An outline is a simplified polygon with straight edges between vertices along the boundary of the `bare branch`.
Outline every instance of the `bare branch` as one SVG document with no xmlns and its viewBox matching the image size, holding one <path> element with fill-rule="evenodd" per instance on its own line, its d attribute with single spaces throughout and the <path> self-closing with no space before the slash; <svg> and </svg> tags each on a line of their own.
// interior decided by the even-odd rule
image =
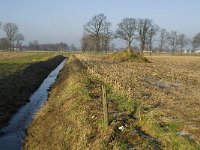
<svg viewBox="0 0 200 150">
<path fill-rule="evenodd" d="M 96 15 L 88 22 L 84 25 L 84 37 L 86 37 L 82 39 L 82 43 L 85 42 L 89 42 L 89 40 L 91 40 L 95 43 L 95 47 L 94 50 L 96 50 L 98 52 L 102 51 L 103 49 L 107 50 L 109 47 L 109 43 L 111 39 L 111 33 L 110 29 L 111 23 L 107 21 L 106 16 L 103 14 L 99 14 L 97 15 Z M 83 45 L 82 47 L 86 48 L 85 45 L 92 45 L 88 44 L 84 43 L 84 47 Z M 87 37 L 87 41 L 86 39 Z M 90 49 L 89 47 L 88 49 Z"/>
<path fill-rule="evenodd" d="M 132 18 L 124 18 L 118 25 L 118 29 L 116 31 L 116 37 L 119 38 L 123 39 L 123 40 L 127 41 L 127 45 L 129 50 L 131 49 L 131 44 L 134 38 L 135 38 L 136 24 L 136 19 Z"/>
<path fill-rule="evenodd" d="M 195 50 L 200 47 L 200 33 L 198 33 L 192 40 L 192 44 L 193 50 Z"/>
<path fill-rule="evenodd" d="M 18 28 L 16 24 L 12 23 L 8 23 L 4 24 L 4 27 L 3 28 L 6 33 L 8 40 L 9 40 L 10 50 L 12 49 L 12 44 L 14 41 L 14 37 L 18 32 Z"/>
</svg>

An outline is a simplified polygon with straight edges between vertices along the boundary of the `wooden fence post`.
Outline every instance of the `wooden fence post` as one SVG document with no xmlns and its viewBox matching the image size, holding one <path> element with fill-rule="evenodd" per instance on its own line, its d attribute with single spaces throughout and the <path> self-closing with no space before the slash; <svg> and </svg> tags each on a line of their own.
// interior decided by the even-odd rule
<svg viewBox="0 0 200 150">
<path fill-rule="evenodd" d="M 108 116 L 108 106 L 107 101 L 106 88 L 104 84 L 102 86 L 102 94 L 103 108 L 104 120 L 104 124 L 106 128 L 107 129 L 109 125 Z"/>
</svg>

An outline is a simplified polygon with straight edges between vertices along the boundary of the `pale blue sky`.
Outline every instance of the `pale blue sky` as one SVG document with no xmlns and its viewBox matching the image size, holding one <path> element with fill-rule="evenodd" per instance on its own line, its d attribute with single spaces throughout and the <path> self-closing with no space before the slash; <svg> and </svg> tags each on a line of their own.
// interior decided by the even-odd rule
<svg viewBox="0 0 200 150">
<path fill-rule="evenodd" d="M 40 43 L 57 42 L 61 41 L 69 43 L 80 44 L 80 37 L 82 36 L 83 26 L 91 17 L 99 13 L 104 13 L 112 24 L 113 30 L 115 30 L 117 25 L 124 17 L 143 18 L 148 18 L 153 19 L 154 22 L 161 27 L 163 27 L 170 31 L 175 30 L 179 31 L 180 33 L 184 33 L 190 37 L 194 36 L 196 33 L 200 32 L 200 22 L 199 18 L 200 12 L 200 0 L 0 0 L 0 21 L 4 23 L 8 22 L 12 22 L 17 24 L 19 28 L 21 33 L 24 34 L 27 43 L 32 40 L 38 40 Z M 0 37 L 4 36 L 2 29 L 0 32 Z"/>
</svg>

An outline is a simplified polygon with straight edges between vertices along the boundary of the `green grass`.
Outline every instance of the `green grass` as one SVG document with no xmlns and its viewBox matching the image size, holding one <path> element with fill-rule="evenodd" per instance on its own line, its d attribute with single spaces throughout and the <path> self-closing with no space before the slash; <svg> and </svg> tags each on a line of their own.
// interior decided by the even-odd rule
<svg viewBox="0 0 200 150">
<path fill-rule="evenodd" d="M 44 61 L 51 58 L 55 57 L 57 55 L 66 55 L 66 53 L 48 52 L 0 52 L 0 78 L 4 77 L 15 72 L 21 71 L 29 65 L 33 63 L 39 62 L 40 61 Z"/>
<path fill-rule="evenodd" d="M 138 100 L 131 99 L 124 95 L 119 95 L 121 94 L 114 93 L 111 85 L 107 85 L 107 87 L 108 99 L 112 100 L 117 106 L 119 111 L 123 112 L 127 112 L 132 114 L 134 116 L 137 111 L 137 109 L 138 109 L 140 105 L 140 101 Z"/>
<path fill-rule="evenodd" d="M 128 146 L 125 142 L 121 141 L 117 143 L 113 149 L 126 150 L 128 149 Z"/>
<path fill-rule="evenodd" d="M 180 136 L 176 133 L 183 131 L 184 129 L 184 125 L 180 122 L 176 121 L 172 121 L 168 122 L 163 126 L 161 127 L 157 121 L 152 117 L 154 112 L 147 114 L 140 115 L 142 116 L 137 115 L 137 117 L 140 121 L 138 123 L 138 127 L 139 125 L 142 129 L 143 130 L 150 135 L 157 138 L 158 139 L 160 139 L 162 146 L 163 149 L 182 150 L 200 150 L 200 146 L 196 144 L 193 140 L 191 140 L 185 136 Z"/>
</svg>

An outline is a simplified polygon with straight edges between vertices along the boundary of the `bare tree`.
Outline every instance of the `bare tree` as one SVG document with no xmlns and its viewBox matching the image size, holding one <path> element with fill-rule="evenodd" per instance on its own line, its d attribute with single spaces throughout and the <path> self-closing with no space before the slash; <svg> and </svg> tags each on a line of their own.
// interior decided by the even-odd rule
<svg viewBox="0 0 200 150">
<path fill-rule="evenodd" d="M 95 38 L 96 51 L 99 52 L 100 52 L 101 46 L 100 44 L 102 35 L 106 35 L 108 33 L 104 31 L 106 31 L 110 28 L 111 24 L 112 23 L 108 22 L 106 16 L 103 14 L 97 14 L 99 15 L 95 15 L 85 26 L 84 24 L 84 33 L 85 35 L 89 35 L 93 37 L 94 38 Z"/>
<path fill-rule="evenodd" d="M 96 52 L 96 46 L 95 41 L 96 41 L 94 36 L 90 35 L 84 35 L 81 40 L 81 48 L 82 52 L 90 52 L 91 53 L 92 52 Z"/>
<path fill-rule="evenodd" d="M 40 48 L 39 43 L 37 40 L 33 40 L 33 41 L 29 43 L 28 48 L 31 50 L 39 50 L 39 46 Z"/>
<path fill-rule="evenodd" d="M 185 34 L 180 34 L 179 37 L 179 43 L 178 44 L 180 45 L 181 53 L 183 52 L 183 48 L 187 46 L 189 44 L 189 40 L 186 36 Z"/>
<path fill-rule="evenodd" d="M 16 41 L 16 48 L 19 48 L 21 44 L 22 41 L 24 41 L 24 36 L 20 33 L 18 33 L 14 36 L 13 41 Z"/>
<path fill-rule="evenodd" d="M 3 50 L 7 50 L 9 47 L 9 43 L 7 38 L 1 38 L 0 41 L 0 49 Z"/>
<path fill-rule="evenodd" d="M 68 44 L 66 43 L 60 42 L 56 44 L 52 44 L 55 45 L 56 49 L 54 50 L 59 51 L 65 51 L 70 50 L 70 48 Z"/>
<path fill-rule="evenodd" d="M 135 37 L 136 25 L 136 19 L 132 18 L 124 18 L 118 25 L 118 29 L 116 31 L 116 37 L 120 38 L 126 41 L 127 41 L 127 45 L 129 53 L 131 50 L 131 45 Z"/>
<path fill-rule="evenodd" d="M 100 37 L 101 41 L 101 50 L 105 50 L 106 54 L 110 48 L 110 43 L 113 37 L 113 34 L 110 29 L 110 25 L 109 25 L 105 27 L 103 33 L 102 35 L 101 33 L 101 39 Z"/>
<path fill-rule="evenodd" d="M 0 22 L 0 29 L 2 29 L 2 22 Z"/>
<path fill-rule="evenodd" d="M 200 33 L 198 33 L 192 40 L 192 44 L 193 50 L 195 50 L 200 47 Z"/>
<path fill-rule="evenodd" d="M 0 29 L 1 29 L 1 25 L 3 24 L 0 22 Z M 0 43 L 1 44 L 1 43 Z M 1 46 L 1 45 L 0 45 Z"/>
<path fill-rule="evenodd" d="M 151 28 L 150 26 L 147 36 L 147 44 L 149 45 L 150 55 L 152 51 L 153 39 L 153 38 L 156 34 L 159 29 L 159 27 L 157 25 L 153 24 L 151 24 Z"/>
<path fill-rule="evenodd" d="M 18 32 L 18 28 L 16 24 L 12 23 L 8 23 L 4 24 L 4 27 L 3 28 L 6 33 L 9 43 L 10 51 L 12 48 L 12 43 L 15 41 L 13 41 L 15 36 Z M 13 49 L 14 51 L 14 46 Z"/>
<path fill-rule="evenodd" d="M 162 28 L 161 30 L 160 28 L 159 41 L 159 53 L 161 53 L 163 49 L 163 47 L 164 47 L 166 42 L 167 42 L 169 35 L 169 34 L 166 29 Z"/>
<path fill-rule="evenodd" d="M 142 54 L 143 52 L 146 47 L 148 36 L 150 28 L 151 29 L 153 22 L 152 20 L 148 19 L 140 19 L 140 17 L 137 21 L 137 30 L 139 34 L 139 38 L 138 38 L 140 42 L 140 47 Z"/>
<path fill-rule="evenodd" d="M 170 45 L 171 45 L 172 49 L 172 53 L 174 53 L 176 51 L 177 47 L 177 46 L 179 43 L 180 36 L 177 31 L 171 31 L 171 34 L 170 32 L 168 40 Z"/>
<path fill-rule="evenodd" d="M 72 51 L 76 51 L 77 49 L 75 45 L 73 44 L 70 45 L 70 50 Z"/>
</svg>

